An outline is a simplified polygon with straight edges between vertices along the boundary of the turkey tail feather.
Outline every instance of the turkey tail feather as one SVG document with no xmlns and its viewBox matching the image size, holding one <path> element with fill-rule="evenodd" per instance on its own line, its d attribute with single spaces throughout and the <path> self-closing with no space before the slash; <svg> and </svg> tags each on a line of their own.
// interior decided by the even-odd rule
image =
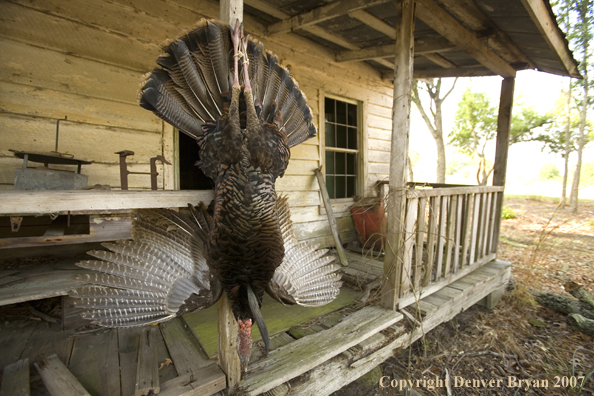
<svg viewBox="0 0 594 396">
<path fill-rule="evenodd" d="M 96 271 L 95 273 L 75 275 L 76 279 L 88 284 L 69 293 L 75 300 L 75 306 L 89 309 L 82 316 L 99 325 L 109 327 L 121 327 L 138 326 L 168 320 L 187 311 L 205 308 L 215 302 L 220 295 L 220 288 L 216 282 L 212 280 L 205 258 L 206 235 L 204 230 L 189 217 L 169 210 L 157 209 L 153 210 L 138 210 L 133 221 L 133 241 L 120 241 L 103 244 L 108 250 L 95 250 L 87 253 L 99 260 L 87 260 L 76 263 L 80 267 Z"/>
<path fill-rule="evenodd" d="M 272 297 L 284 303 L 298 304 L 304 306 L 318 306 L 326 304 L 334 300 L 340 291 L 341 278 L 338 272 L 340 266 L 334 263 L 335 257 L 327 255 L 328 249 L 318 250 L 319 245 L 313 245 L 308 242 L 298 242 L 293 230 L 293 226 L 290 216 L 287 196 L 279 196 L 277 200 L 277 210 L 285 247 L 285 256 L 282 262 L 275 272 L 267 290 Z"/>
</svg>

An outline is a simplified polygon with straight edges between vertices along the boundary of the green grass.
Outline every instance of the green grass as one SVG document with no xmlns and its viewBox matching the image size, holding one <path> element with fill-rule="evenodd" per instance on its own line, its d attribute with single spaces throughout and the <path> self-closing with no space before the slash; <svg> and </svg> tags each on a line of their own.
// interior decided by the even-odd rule
<svg viewBox="0 0 594 396">
<path fill-rule="evenodd" d="M 507 205 L 504 205 L 502 209 L 502 213 L 501 217 L 504 219 L 513 219 L 517 217 L 516 212 Z"/>
</svg>

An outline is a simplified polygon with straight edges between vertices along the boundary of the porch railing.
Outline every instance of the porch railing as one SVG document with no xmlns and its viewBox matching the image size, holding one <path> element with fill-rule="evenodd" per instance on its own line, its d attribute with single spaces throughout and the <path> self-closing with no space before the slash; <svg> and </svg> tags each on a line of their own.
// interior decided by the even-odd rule
<svg viewBox="0 0 594 396">
<path fill-rule="evenodd" d="M 497 235 L 496 228 L 499 224 L 495 215 L 498 202 L 503 198 L 503 187 L 493 186 L 472 186 L 406 190 L 406 207 L 404 253 L 402 257 L 402 274 L 399 301 L 400 308 L 409 305 L 419 299 L 437 291 L 495 258 L 497 249 Z"/>
</svg>

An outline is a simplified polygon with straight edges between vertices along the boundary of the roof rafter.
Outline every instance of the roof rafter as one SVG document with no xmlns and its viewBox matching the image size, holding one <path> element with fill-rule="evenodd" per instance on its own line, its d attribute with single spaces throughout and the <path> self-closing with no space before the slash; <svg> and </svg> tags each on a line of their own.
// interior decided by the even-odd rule
<svg viewBox="0 0 594 396">
<path fill-rule="evenodd" d="M 440 68 L 421 70 L 414 70 L 413 75 L 414 79 L 428 79 L 437 78 L 460 77 L 490 76 L 496 75 L 497 74 L 483 66 L 472 66 L 470 67 Z M 393 80 L 395 74 L 391 71 L 382 72 L 382 78 L 388 80 Z"/>
<path fill-rule="evenodd" d="M 568 50 L 566 42 L 556 22 L 551 15 L 547 7 L 542 0 L 521 0 L 534 23 L 539 29 L 550 46 L 558 55 L 567 71 L 572 77 L 581 78 L 577 65 L 573 60 L 573 54 Z"/>
<path fill-rule="evenodd" d="M 364 10 L 358 10 L 347 13 L 351 17 L 357 19 L 367 25 L 393 39 L 396 39 L 396 29 L 379 18 L 375 16 Z"/>
<path fill-rule="evenodd" d="M 318 23 L 359 10 L 387 2 L 389 0 L 339 0 L 304 13 L 288 18 L 269 26 L 267 32 L 270 35 L 288 32 Z"/>
<path fill-rule="evenodd" d="M 484 44 L 471 32 L 466 29 L 453 17 L 441 8 L 432 0 L 417 0 L 416 15 L 424 22 L 441 35 L 446 38 L 459 48 L 465 51 L 471 56 L 496 74 L 506 77 L 515 77 L 516 73 L 515 69 L 506 62 Z"/>
<path fill-rule="evenodd" d="M 395 53 L 395 46 L 392 44 L 381 46 L 371 47 L 354 51 L 346 51 L 336 54 L 336 62 L 347 62 L 367 60 L 378 58 L 394 57 Z M 416 39 L 414 46 L 415 55 L 421 55 L 449 50 L 456 48 L 448 40 L 441 37 L 436 37 L 430 40 L 426 39 Z"/>
<path fill-rule="evenodd" d="M 447 7 L 447 9 L 474 32 L 488 32 L 491 34 L 487 38 L 488 45 L 497 51 L 503 59 L 510 63 L 527 63 L 531 69 L 536 67 L 528 58 L 505 33 L 501 31 L 481 9 L 476 4 L 473 0 L 440 0 L 441 3 Z"/>
</svg>

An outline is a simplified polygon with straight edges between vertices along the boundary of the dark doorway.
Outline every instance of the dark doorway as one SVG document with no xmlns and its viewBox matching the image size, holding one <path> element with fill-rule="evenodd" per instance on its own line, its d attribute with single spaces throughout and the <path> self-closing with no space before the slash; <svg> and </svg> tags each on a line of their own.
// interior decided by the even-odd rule
<svg viewBox="0 0 594 396">
<path fill-rule="evenodd" d="M 199 148 L 196 141 L 183 133 L 179 132 L 179 137 L 178 141 L 180 183 L 180 190 L 208 190 L 214 188 L 214 184 L 211 179 L 204 174 L 195 163 L 200 160 L 199 152 Z"/>
</svg>

